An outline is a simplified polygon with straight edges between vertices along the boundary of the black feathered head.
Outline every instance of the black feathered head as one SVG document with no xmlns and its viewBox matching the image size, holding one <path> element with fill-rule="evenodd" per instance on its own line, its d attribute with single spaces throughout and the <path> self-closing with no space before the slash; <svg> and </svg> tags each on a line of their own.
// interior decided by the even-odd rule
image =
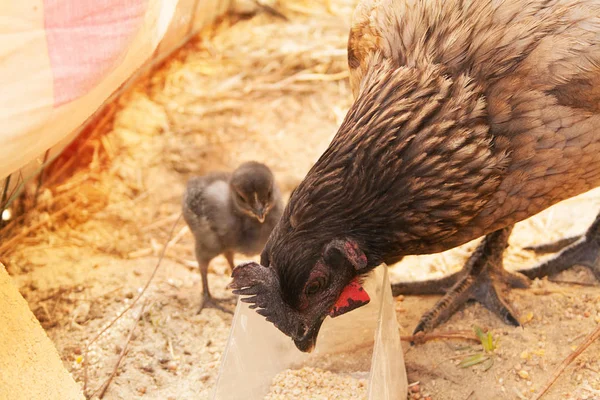
<svg viewBox="0 0 600 400">
<path fill-rule="evenodd" d="M 253 262 L 244 263 L 236 267 L 232 273 L 233 282 L 229 285 L 234 294 L 244 296 L 241 301 L 251 304 L 250 308 L 256 309 L 257 313 L 263 316 L 285 334 L 293 339 L 298 349 L 308 353 L 314 348 L 321 325 L 326 316 L 336 317 L 368 303 L 370 299 L 362 287 L 359 280 L 361 272 L 367 268 L 367 258 L 354 241 L 347 239 L 343 240 L 333 240 L 325 246 L 322 255 L 308 272 L 308 276 L 302 286 L 298 296 L 294 301 L 283 295 L 282 284 L 277 268 L 273 265 L 266 266 Z"/>
</svg>

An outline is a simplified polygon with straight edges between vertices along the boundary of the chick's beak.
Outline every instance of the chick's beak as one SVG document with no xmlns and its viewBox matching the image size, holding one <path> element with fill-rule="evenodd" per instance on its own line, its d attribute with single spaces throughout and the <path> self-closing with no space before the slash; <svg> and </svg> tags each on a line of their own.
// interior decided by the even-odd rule
<svg viewBox="0 0 600 400">
<path fill-rule="evenodd" d="M 255 211 L 254 209 L 254 213 L 257 219 L 260 223 L 264 223 L 266 216 L 265 208 L 263 206 L 259 206 Z"/>
</svg>

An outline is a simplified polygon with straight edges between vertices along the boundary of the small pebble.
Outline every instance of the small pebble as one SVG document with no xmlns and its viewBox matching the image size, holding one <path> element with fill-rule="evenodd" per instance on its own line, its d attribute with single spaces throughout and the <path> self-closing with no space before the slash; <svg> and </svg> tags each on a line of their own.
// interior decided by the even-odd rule
<svg viewBox="0 0 600 400">
<path fill-rule="evenodd" d="M 173 361 L 169 361 L 167 364 L 167 369 L 172 372 L 176 371 L 178 368 L 178 367 L 177 363 Z"/>
<path fill-rule="evenodd" d="M 528 372 L 524 370 L 520 370 L 518 373 L 519 376 L 523 379 L 529 379 L 529 374 Z"/>
<path fill-rule="evenodd" d="M 144 372 L 151 373 L 151 375 L 155 371 L 153 366 L 150 364 L 140 367 Z"/>
<path fill-rule="evenodd" d="M 75 315 L 75 320 L 78 324 L 82 324 L 86 322 L 88 319 L 88 317 L 90 309 L 90 303 L 84 302 L 80 304 L 73 310 L 74 317 Z"/>
<path fill-rule="evenodd" d="M 144 395 L 145 394 L 147 390 L 146 387 L 141 387 L 137 389 L 137 390 L 140 395 Z"/>
</svg>

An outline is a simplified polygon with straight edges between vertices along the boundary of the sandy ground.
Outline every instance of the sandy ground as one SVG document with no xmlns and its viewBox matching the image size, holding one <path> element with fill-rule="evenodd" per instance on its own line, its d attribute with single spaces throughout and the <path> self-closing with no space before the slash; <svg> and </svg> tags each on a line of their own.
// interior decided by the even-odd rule
<svg viewBox="0 0 600 400">
<path fill-rule="evenodd" d="M 70 179 L 57 181 L 44 190 L 35 209 L 26 216 L 24 226 L 40 227 L 29 233 L 16 226 L 3 233 L 7 239 L 21 234 L 21 239 L 1 256 L 62 356 L 64 363 L 91 396 L 107 380 L 143 305 L 144 309 L 121 365 L 104 398 L 111 399 L 207 399 L 216 382 L 220 357 L 227 339 L 231 316 L 214 309 L 195 314 L 200 301 L 200 282 L 193 255 L 192 239 L 181 221 L 155 280 L 139 303 L 92 346 L 87 380 L 82 367 L 82 352 L 89 341 L 136 297 L 155 267 L 158 256 L 179 213 L 180 199 L 187 177 L 215 169 L 229 169 L 246 160 L 257 159 L 271 165 L 286 197 L 327 145 L 351 103 L 344 53 L 353 1 L 332 1 L 330 10 L 316 2 L 286 2 L 283 10 L 291 17 L 289 23 L 265 14 L 249 19 L 228 18 L 188 46 L 147 81 L 141 83 L 120 100 L 112 128 L 103 137 L 87 143 L 94 151 L 89 163 L 77 169 Z M 523 328 L 509 328 L 479 305 L 471 305 L 458 313 L 439 331 L 470 330 L 474 324 L 491 330 L 498 346 L 490 361 L 463 369 L 459 363 L 482 347 L 466 341 L 436 341 L 405 348 L 409 382 L 419 384 L 410 398 L 457 399 L 526 399 L 548 379 L 554 369 L 600 321 L 600 287 L 536 281 L 532 290 L 514 290 L 509 297 L 526 322 Z M 520 247 L 584 231 L 600 207 L 600 190 L 560 204 L 516 227 L 506 259 L 508 269 L 532 264 L 535 259 Z M 593 344 L 559 379 L 546 399 L 600 399 L 600 343 Z M 474 242 L 460 248 L 438 255 L 408 258 L 392 268 L 392 279 L 421 279 L 459 270 Z M 411 333 L 421 314 L 434 304 L 437 297 L 407 297 L 397 301 L 397 314 L 403 336 Z M 227 296 L 224 288 L 228 281 L 225 259 L 214 259 L 209 278 L 216 296 Z M 594 282 L 587 272 L 575 271 L 560 279 Z"/>
</svg>

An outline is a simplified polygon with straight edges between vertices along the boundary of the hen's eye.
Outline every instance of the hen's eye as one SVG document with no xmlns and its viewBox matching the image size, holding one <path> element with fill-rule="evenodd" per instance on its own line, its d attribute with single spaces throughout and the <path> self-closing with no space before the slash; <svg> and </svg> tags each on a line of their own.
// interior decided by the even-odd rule
<svg viewBox="0 0 600 400">
<path fill-rule="evenodd" d="M 305 291 L 306 295 L 313 295 L 317 293 L 322 290 L 325 285 L 325 278 L 323 277 L 318 277 L 310 282 L 306 287 Z"/>
</svg>

